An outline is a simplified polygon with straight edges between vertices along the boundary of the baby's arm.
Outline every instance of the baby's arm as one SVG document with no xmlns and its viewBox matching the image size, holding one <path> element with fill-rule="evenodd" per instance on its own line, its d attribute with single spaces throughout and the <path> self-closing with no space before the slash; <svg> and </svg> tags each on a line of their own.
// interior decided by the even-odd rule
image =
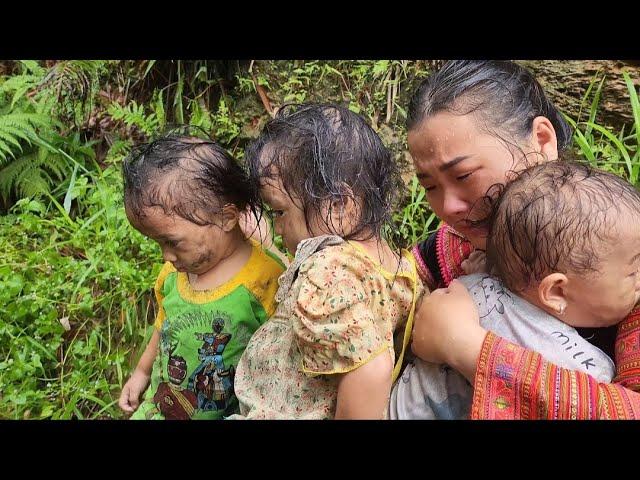
<svg viewBox="0 0 640 480">
<path fill-rule="evenodd" d="M 415 355 L 426 361 L 434 363 L 446 363 L 465 376 L 472 383 L 474 378 L 476 363 L 487 331 L 480 326 L 478 309 L 465 286 L 459 280 L 453 280 L 448 288 L 434 290 L 429 296 L 424 297 L 419 307 L 416 311 L 412 340 L 412 350 Z"/>
<path fill-rule="evenodd" d="M 387 406 L 391 384 L 391 378 L 393 367 L 393 363 L 387 351 L 383 351 L 367 363 L 358 368 L 343 375 L 339 382 L 335 419 L 382 419 Z"/>
<path fill-rule="evenodd" d="M 124 386 L 118 402 L 119 407 L 124 411 L 128 413 L 133 413 L 138 408 L 140 401 L 140 397 L 147 387 L 150 379 L 153 364 L 157 355 L 160 336 L 161 335 L 155 327 L 152 336 L 133 373 Z"/>
</svg>

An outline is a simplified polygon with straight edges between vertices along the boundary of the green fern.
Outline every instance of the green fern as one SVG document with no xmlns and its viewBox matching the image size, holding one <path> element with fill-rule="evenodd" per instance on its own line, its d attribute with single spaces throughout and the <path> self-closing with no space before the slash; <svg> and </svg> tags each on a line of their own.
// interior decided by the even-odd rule
<svg viewBox="0 0 640 480">
<path fill-rule="evenodd" d="M 0 94 L 3 96 L 13 93 L 9 106 L 9 110 L 13 109 L 18 101 L 22 99 L 27 92 L 37 87 L 42 78 L 41 76 L 28 74 L 13 76 L 0 85 Z"/>
<path fill-rule="evenodd" d="M 166 117 L 164 105 L 163 98 L 162 90 L 156 90 L 153 95 L 151 105 L 151 107 L 157 118 L 158 122 L 158 127 L 162 129 L 166 124 Z"/>
<path fill-rule="evenodd" d="M 6 163 L 11 159 L 16 158 L 16 154 L 24 152 L 23 144 L 33 145 L 34 142 L 37 143 L 39 137 L 36 129 L 39 127 L 44 128 L 50 128 L 51 124 L 51 119 L 39 113 L 28 113 L 18 112 L 4 115 L 0 115 L 0 166 Z"/>
<path fill-rule="evenodd" d="M 113 141 L 115 142 L 110 146 L 104 161 L 106 163 L 117 163 L 121 162 L 124 157 L 129 153 L 132 147 L 133 142 L 130 140 L 119 140 L 121 139 Z"/>
<path fill-rule="evenodd" d="M 191 125 L 200 127 L 207 132 L 212 132 L 213 126 L 212 115 L 206 107 L 202 98 L 198 99 L 194 99 L 189 102 L 189 107 L 190 115 L 189 124 Z"/>
<path fill-rule="evenodd" d="M 37 61 L 33 60 L 21 60 L 20 63 L 23 68 L 23 73 L 27 73 L 35 75 L 41 78 L 43 78 L 46 72 L 46 69 L 39 65 Z"/>
<path fill-rule="evenodd" d="M 86 112 L 86 103 L 91 108 L 98 84 L 98 77 L 108 62 L 94 61 L 62 61 L 47 70 L 34 61 L 21 61 L 22 73 L 6 78 L 0 78 L 0 194 L 6 201 L 13 193 L 18 197 L 33 197 L 52 192 L 52 187 L 57 186 L 55 194 L 62 188 L 73 167 L 87 159 L 96 158 L 90 142 L 83 142 L 78 131 L 74 134 L 64 133 L 64 119 L 69 117 L 69 111 L 77 119 Z"/>
<path fill-rule="evenodd" d="M 0 171 L 0 195 L 7 200 L 12 191 L 16 192 L 19 197 L 36 197 L 51 191 L 51 186 L 65 178 L 70 170 L 67 162 L 59 155 L 51 153 L 45 148 L 33 149 L 28 153 L 19 157 Z"/>
<path fill-rule="evenodd" d="M 240 134 L 240 126 L 232 119 L 230 111 L 224 99 L 220 99 L 217 111 L 213 118 L 213 126 L 215 133 L 215 138 L 223 144 L 228 144 Z"/>
<path fill-rule="evenodd" d="M 110 62 L 95 60 L 69 60 L 59 62 L 51 68 L 41 83 L 42 91 L 55 98 L 55 112 L 59 114 L 61 118 L 73 120 L 78 125 L 83 122 L 92 111 L 94 106 L 94 98 L 98 90 L 100 74 L 105 72 Z"/>
<path fill-rule="evenodd" d="M 146 116 L 144 105 L 138 105 L 135 100 L 123 107 L 119 104 L 114 102 L 109 106 L 108 113 L 116 120 L 121 120 L 128 126 L 135 126 L 148 136 L 154 135 L 160 125 L 158 115 L 154 112 Z M 161 114 L 164 115 L 164 109 Z"/>
</svg>

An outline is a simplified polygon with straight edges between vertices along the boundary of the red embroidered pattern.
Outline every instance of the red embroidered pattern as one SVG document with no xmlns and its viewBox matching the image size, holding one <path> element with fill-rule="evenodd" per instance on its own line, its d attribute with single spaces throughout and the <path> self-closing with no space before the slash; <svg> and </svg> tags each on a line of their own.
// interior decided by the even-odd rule
<svg viewBox="0 0 640 480">
<path fill-rule="evenodd" d="M 614 382 L 634 391 L 640 391 L 640 308 L 636 308 L 618 327 L 618 333 L 615 351 L 615 361 L 617 369 L 617 375 Z"/>
<path fill-rule="evenodd" d="M 461 265 L 462 261 L 468 257 L 474 249 L 473 245 L 462 236 L 462 235 L 447 224 L 443 224 L 437 232 L 436 243 L 436 253 L 442 279 L 445 287 L 449 285 L 452 280 L 464 274 Z"/>
<path fill-rule="evenodd" d="M 537 353 L 528 351 L 523 348 L 489 332 L 485 338 L 477 364 L 477 371 L 474 383 L 474 394 L 471 412 L 471 419 L 633 419 L 640 418 L 640 394 L 626 389 L 616 384 L 599 384 L 590 376 L 583 373 L 559 368 L 546 361 Z"/>
</svg>

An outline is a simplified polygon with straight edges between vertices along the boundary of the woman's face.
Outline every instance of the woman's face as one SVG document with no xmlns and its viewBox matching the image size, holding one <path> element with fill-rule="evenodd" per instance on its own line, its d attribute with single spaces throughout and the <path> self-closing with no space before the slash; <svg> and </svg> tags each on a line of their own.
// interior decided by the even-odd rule
<svg viewBox="0 0 640 480">
<path fill-rule="evenodd" d="M 408 133 L 408 144 L 418 179 L 427 191 L 427 199 L 436 215 L 465 236 L 476 248 L 485 250 L 487 230 L 471 226 L 470 222 L 484 219 L 488 212 L 483 198 L 494 184 L 505 184 L 509 172 L 518 171 L 526 166 L 522 153 L 542 152 L 546 156 L 534 155 L 529 157 L 529 163 L 535 163 L 547 158 L 557 160 L 557 144 L 554 129 L 545 117 L 536 117 L 530 141 L 511 148 L 494 136 L 478 129 L 474 115 L 457 115 L 446 112 L 441 112 L 425 119 Z M 538 131 L 542 122 L 542 132 Z M 514 144 L 514 139 L 506 139 Z"/>
</svg>

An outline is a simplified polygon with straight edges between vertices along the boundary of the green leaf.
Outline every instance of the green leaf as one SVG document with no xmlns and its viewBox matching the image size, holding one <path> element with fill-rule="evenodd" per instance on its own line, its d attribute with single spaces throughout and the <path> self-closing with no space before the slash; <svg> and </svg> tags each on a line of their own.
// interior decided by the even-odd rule
<svg viewBox="0 0 640 480">
<path fill-rule="evenodd" d="M 75 165 L 69 185 L 63 202 L 63 206 L 66 213 L 69 214 L 70 212 L 72 197 L 72 193 L 75 183 L 76 179 L 76 175 L 78 167 L 79 166 Z"/>
<path fill-rule="evenodd" d="M 617 147 L 624 159 L 627 166 L 629 176 L 632 177 L 633 173 L 633 169 L 630 156 L 625 146 L 621 143 L 619 139 L 608 130 L 602 126 L 589 122 L 588 121 L 588 125 L 592 126 L 592 128 L 603 134 L 606 137 Z"/>
</svg>

